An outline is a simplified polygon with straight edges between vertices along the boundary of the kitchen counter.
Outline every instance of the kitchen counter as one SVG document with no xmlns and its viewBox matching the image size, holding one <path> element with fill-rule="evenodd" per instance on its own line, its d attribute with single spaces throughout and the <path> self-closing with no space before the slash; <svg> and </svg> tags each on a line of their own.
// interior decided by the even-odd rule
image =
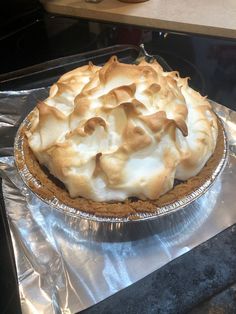
<svg viewBox="0 0 236 314">
<path fill-rule="evenodd" d="M 178 32 L 193 33 L 198 34 L 232 38 L 236 38 L 236 5 L 235 0 L 216 0 L 212 1 L 198 0 L 151 0 L 141 3 L 124 3 L 117 0 L 104 0 L 99 3 L 89 3 L 84 0 L 41 0 L 45 10 L 51 13 L 64 15 L 73 16 L 95 20 L 134 25 L 155 29 Z"/>
</svg>

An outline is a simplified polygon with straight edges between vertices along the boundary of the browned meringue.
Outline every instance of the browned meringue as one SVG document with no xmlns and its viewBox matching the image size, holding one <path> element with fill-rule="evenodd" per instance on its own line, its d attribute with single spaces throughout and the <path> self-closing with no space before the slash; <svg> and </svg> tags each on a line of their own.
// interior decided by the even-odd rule
<svg viewBox="0 0 236 314">
<path fill-rule="evenodd" d="M 215 150 L 218 131 L 217 120 L 207 99 L 189 87 L 187 79 L 180 78 L 178 72 L 164 72 L 161 66 L 156 62 L 150 64 L 144 61 L 137 65 L 124 64 L 119 62 L 116 57 L 112 57 L 102 68 L 91 64 L 78 68 L 64 75 L 51 87 L 49 97 L 44 101 L 39 103 L 31 120 L 31 127 L 27 134 L 30 147 L 40 163 L 48 168 L 51 173 L 65 184 L 71 197 L 82 197 L 96 201 L 122 201 L 132 196 L 142 199 L 156 199 L 173 187 L 174 179 L 185 180 L 198 174 Z"/>
</svg>

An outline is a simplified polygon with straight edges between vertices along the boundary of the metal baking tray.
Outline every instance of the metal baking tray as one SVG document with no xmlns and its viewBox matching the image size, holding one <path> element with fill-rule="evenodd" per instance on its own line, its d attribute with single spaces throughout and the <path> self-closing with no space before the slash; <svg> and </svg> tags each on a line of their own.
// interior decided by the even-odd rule
<svg viewBox="0 0 236 314">
<path fill-rule="evenodd" d="M 57 80 L 62 74 L 87 63 L 92 60 L 94 64 L 101 65 L 107 61 L 111 56 L 116 55 L 121 62 L 130 63 L 137 59 L 140 54 L 140 48 L 132 45 L 117 45 L 113 46 L 88 52 L 60 58 L 53 60 L 12 72 L 6 74 L 0 75 L 0 90 L 21 90 L 32 89 L 49 86 Z M 168 71 L 171 69 L 167 62 L 159 55 L 155 55 L 155 57 L 164 69 Z"/>
</svg>

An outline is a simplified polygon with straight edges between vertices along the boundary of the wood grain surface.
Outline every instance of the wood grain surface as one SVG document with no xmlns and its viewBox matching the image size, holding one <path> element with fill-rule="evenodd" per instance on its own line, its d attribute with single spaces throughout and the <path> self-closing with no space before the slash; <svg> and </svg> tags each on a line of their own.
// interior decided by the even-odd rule
<svg viewBox="0 0 236 314">
<path fill-rule="evenodd" d="M 146 2 L 138 3 L 126 3 L 115 0 L 104 0 L 99 3 L 89 3 L 84 0 L 41 0 L 46 11 L 69 16 L 75 16 L 93 20 L 106 21 L 149 27 L 153 29 L 192 33 L 232 38 L 236 38 L 236 0 L 156 0 L 150 0 Z"/>
</svg>

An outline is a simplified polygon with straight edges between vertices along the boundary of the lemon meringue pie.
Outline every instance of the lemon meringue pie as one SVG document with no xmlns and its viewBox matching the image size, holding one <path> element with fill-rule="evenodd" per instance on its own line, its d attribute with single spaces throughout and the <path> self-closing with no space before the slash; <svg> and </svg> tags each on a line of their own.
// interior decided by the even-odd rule
<svg viewBox="0 0 236 314">
<path fill-rule="evenodd" d="M 138 208 L 148 208 L 147 203 L 155 204 L 158 199 L 173 188 L 175 180 L 186 181 L 198 175 L 202 170 L 215 151 L 219 129 L 217 119 L 208 100 L 188 86 L 188 78 L 181 78 L 177 72 L 164 72 L 162 68 L 157 62 L 148 63 L 143 59 L 138 65 L 121 63 L 113 56 L 108 62 L 101 67 L 91 63 L 64 74 L 50 89 L 49 97 L 39 103 L 32 113 L 30 118 L 31 124 L 29 129 L 25 132 L 28 148 L 41 166 L 45 166 L 53 176 L 61 181 L 69 194 L 69 199 L 81 199 L 90 204 L 95 204 L 99 208 L 99 204 L 121 202 L 125 205 L 130 197 L 136 197 L 138 203 L 145 205 Z"/>
</svg>

